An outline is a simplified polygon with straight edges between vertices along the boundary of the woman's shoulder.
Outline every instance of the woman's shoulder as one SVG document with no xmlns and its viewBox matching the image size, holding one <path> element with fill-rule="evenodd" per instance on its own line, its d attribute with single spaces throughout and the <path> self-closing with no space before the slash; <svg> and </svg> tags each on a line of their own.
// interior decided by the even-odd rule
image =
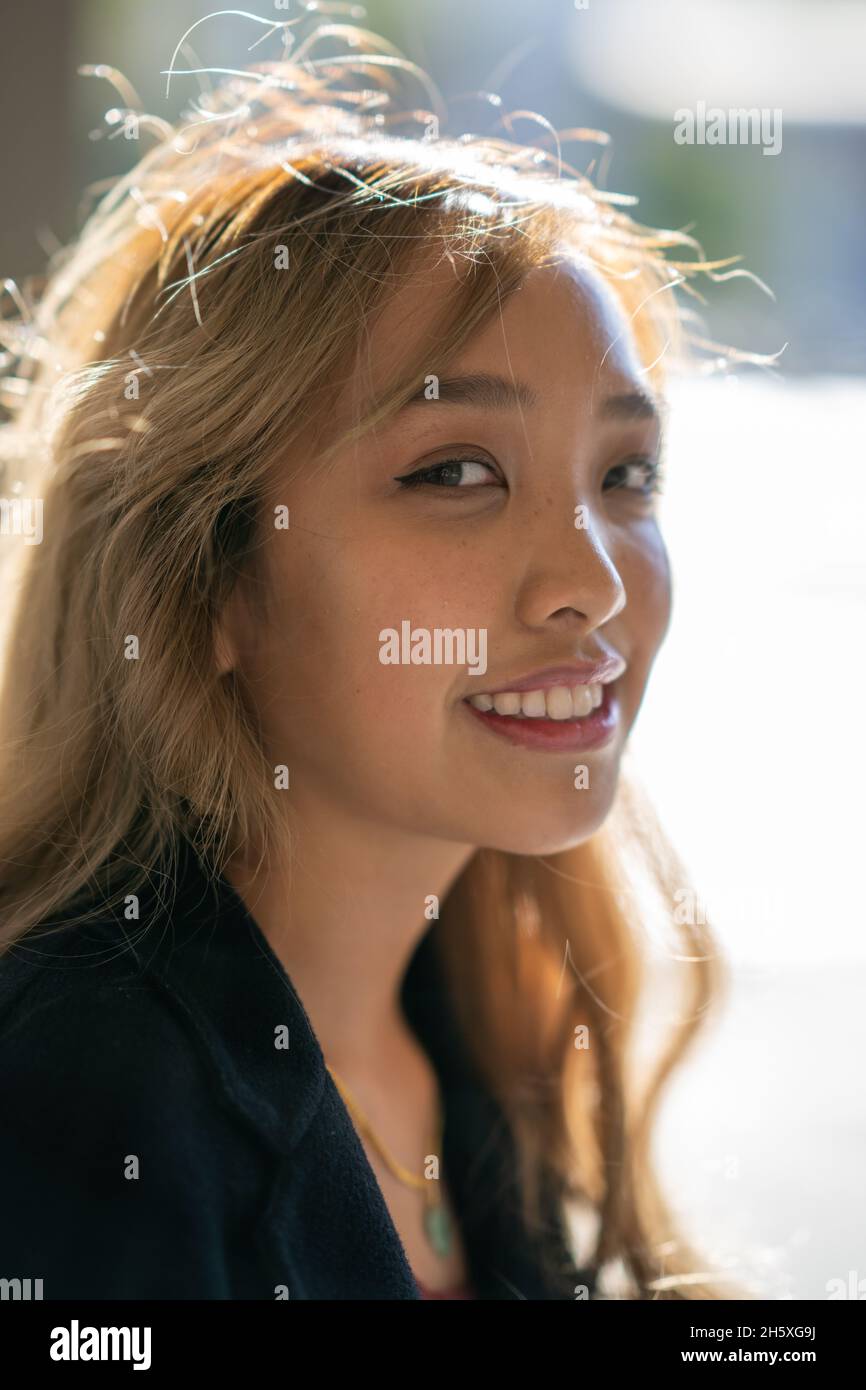
<svg viewBox="0 0 866 1390">
<path fill-rule="evenodd" d="M 324 1062 L 308 1018 L 283 969 L 237 895 L 186 847 L 176 860 L 173 873 L 150 874 L 138 891 L 74 912 L 67 908 L 52 921 L 39 923 L 0 955 L 0 1099 L 34 1132 L 50 1127 L 52 1109 L 88 1115 L 95 1128 L 147 1116 L 191 1137 L 194 1116 L 205 1143 L 215 1128 L 233 1123 L 273 1151 L 284 1154 L 294 1147 L 319 1107 L 325 1079 Z"/>
<path fill-rule="evenodd" d="M 109 917 L 47 931 L 38 926 L 0 956 L 0 1110 L 5 1118 L 0 1153 L 0 1268 L 11 1277 L 42 1277 L 47 1297 L 228 1297 L 232 1275 L 224 1260 L 225 1234 L 261 1205 L 272 1177 L 260 1136 L 228 1102 L 217 1056 L 203 1041 L 179 991 L 172 992 L 163 957 L 175 925 L 171 918 L 130 931 Z"/>
<path fill-rule="evenodd" d="M 144 1110 L 158 1099 L 162 1111 L 200 1082 L 201 1064 L 189 1044 L 188 1031 L 146 974 L 129 943 L 118 936 L 116 925 L 103 920 L 49 931 L 35 929 L 6 949 L 0 960 L 0 1089 L 6 1113 L 16 1115 L 18 1123 L 51 1124 L 51 1115 L 72 1106 L 93 1124 L 111 1112 Z"/>
</svg>

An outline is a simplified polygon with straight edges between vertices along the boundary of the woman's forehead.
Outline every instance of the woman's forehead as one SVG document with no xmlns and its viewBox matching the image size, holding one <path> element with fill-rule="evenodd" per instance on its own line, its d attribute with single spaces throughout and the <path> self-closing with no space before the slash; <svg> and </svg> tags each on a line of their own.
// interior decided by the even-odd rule
<svg viewBox="0 0 866 1390">
<path fill-rule="evenodd" d="M 604 360 L 627 375 L 641 369 L 627 310 L 606 277 L 581 254 L 566 249 L 543 265 L 529 266 L 516 289 L 502 297 L 500 308 L 467 337 L 459 352 L 459 361 L 482 370 L 499 370 L 521 352 L 529 363 L 537 359 L 539 346 L 584 359 L 585 368 Z M 468 264 L 444 255 L 438 246 L 420 252 L 375 314 L 361 340 L 353 378 L 347 382 L 346 403 L 356 409 L 363 402 L 371 403 L 386 395 L 394 380 L 427 344 L 430 360 L 424 364 L 424 374 L 438 371 L 436 325 L 445 320 L 452 302 L 470 271 Z"/>
<path fill-rule="evenodd" d="M 487 371 L 551 381 L 569 372 L 576 378 L 600 374 L 634 380 L 643 374 L 639 354 L 626 308 L 606 277 L 581 254 L 564 250 L 554 260 L 529 268 L 516 289 L 502 299 L 501 308 L 469 335 L 449 369 L 449 376 L 455 371 Z M 386 302 L 363 341 L 360 364 L 365 384 L 364 396 L 369 403 L 385 395 L 391 383 L 426 341 L 431 356 L 423 373 L 437 373 L 435 326 L 458 289 L 462 269 L 445 257 L 428 255 L 409 272 Z M 357 403 L 358 380 L 350 391 Z"/>
</svg>

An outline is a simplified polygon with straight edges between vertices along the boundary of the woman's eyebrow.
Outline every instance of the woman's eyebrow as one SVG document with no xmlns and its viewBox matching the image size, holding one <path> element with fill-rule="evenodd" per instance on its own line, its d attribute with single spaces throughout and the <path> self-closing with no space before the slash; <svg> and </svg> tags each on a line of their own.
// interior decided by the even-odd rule
<svg viewBox="0 0 866 1390">
<path fill-rule="evenodd" d="M 647 420 L 661 425 L 664 406 L 651 394 L 643 388 L 638 389 L 608 397 L 600 405 L 597 413 L 600 419 L 630 422 L 630 421 Z"/>
<path fill-rule="evenodd" d="M 404 404 L 400 411 L 422 405 L 428 406 L 435 401 L 445 404 L 493 409 L 528 408 L 539 404 L 539 397 L 535 390 L 526 383 L 487 373 L 475 373 L 439 379 L 431 395 L 431 382 L 426 382 Z M 633 421 L 644 419 L 661 423 L 661 408 L 655 397 L 642 387 L 631 391 L 609 396 L 600 404 L 596 413 L 601 420 Z"/>
<path fill-rule="evenodd" d="M 422 404 L 427 405 L 433 402 L 456 405 L 472 405 L 487 409 L 502 409 L 518 407 L 530 407 L 538 403 L 537 393 L 525 383 L 509 379 L 495 374 L 475 373 L 438 379 L 434 395 L 430 394 L 431 386 L 426 382 L 405 403 L 402 410 Z"/>
</svg>

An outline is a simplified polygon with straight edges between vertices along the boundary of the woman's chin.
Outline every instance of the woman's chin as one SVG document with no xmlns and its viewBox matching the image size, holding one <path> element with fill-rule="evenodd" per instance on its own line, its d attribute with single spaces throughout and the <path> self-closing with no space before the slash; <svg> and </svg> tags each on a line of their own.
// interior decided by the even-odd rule
<svg viewBox="0 0 866 1390">
<path fill-rule="evenodd" d="M 488 823 L 483 837 L 478 846 L 524 856 L 548 856 L 566 852 L 584 842 L 599 830 L 604 822 L 609 808 L 605 806 L 594 815 L 583 814 L 578 818 L 572 817 L 568 823 L 550 824 L 536 823 L 531 825 L 523 823 L 523 816 L 516 826 L 512 820 L 502 825 L 500 834 Z"/>
</svg>

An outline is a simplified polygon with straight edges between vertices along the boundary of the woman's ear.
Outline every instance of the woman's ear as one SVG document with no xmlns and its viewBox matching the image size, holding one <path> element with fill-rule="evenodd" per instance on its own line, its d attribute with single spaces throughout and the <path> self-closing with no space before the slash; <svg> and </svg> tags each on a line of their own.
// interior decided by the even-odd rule
<svg viewBox="0 0 866 1390">
<path fill-rule="evenodd" d="M 239 584 L 236 584 L 230 596 L 223 606 L 214 627 L 213 637 L 214 655 L 219 676 L 227 674 L 237 667 L 239 656 L 239 646 L 236 635 L 238 628 Z"/>
</svg>

